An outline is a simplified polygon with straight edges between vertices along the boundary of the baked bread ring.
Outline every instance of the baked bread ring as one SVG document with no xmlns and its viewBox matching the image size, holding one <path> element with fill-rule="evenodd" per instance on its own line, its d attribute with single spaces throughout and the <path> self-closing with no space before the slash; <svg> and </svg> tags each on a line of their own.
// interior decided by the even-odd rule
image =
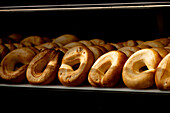
<svg viewBox="0 0 170 113">
<path fill-rule="evenodd" d="M 18 83 L 23 81 L 24 80 L 25 80 L 26 71 L 27 67 L 32 59 L 36 54 L 32 49 L 28 48 L 19 48 L 21 49 L 16 49 L 7 54 L 3 59 L 1 63 L 0 72 L 0 77 L 5 80 L 8 81 Z"/>
<path fill-rule="evenodd" d="M 98 48 L 103 52 L 103 54 L 108 52 L 108 51 L 105 47 L 98 45 L 94 46 Z"/>
<path fill-rule="evenodd" d="M 89 46 L 88 48 L 91 50 L 94 56 L 94 61 L 95 61 L 103 54 L 102 50 L 98 48 L 95 46 Z"/>
<path fill-rule="evenodd" d="M 91 42 L 95 45 L 98 45 L 105 44 L 105 41 L 100 39 L 91 39 L 90 42 Z"/>
<path fill-rule="evenodd" d="M 84 82 L 91 67 L 93 63 L 94 59 L 93 53 L 85 46 L 77 46 L 68 50 L 64 56 L 62 60 L 62 63 L 59 69 L 58 76 L 59 80 L 63 85 L 70 86 L 75 86 L 79 85 L 83 82 Z"/>
<path fill-rule="evenodd" d="M 151 48 L 154 50 L 159 53 L 159 54 L 163 59 L 169 52 L 164 48 L 159 47 L 155 48 Z"/>
<path fill-rule="evenodd" d="M 78 42 L 71 42 L 63 46 L 64 48 L 69 49 L 76 46 L 86 46 L 82 43 Z"/>
<path fill-rule="evenodd" d="M 40 44 L 44 43 L 43 37 L 42 39 L 40 36 L 30 36 L 25 38 L 21 41 L 22 44 L 27 47 L 40 45 Z"/>
<path fill-rule="evenodd" d="M 57 44 L 49 42 L 45 43 L 44 43 L 40 45 L 34 47 L 37 48 L 39 50 L 44 50 L 45 48 L 48 49 L 53 49 L 60 46 L 57 45 Z"/>
<path fill-rule="evenodd" d="M 64 55 L 68 50 L 68 49 L 60 47 L 61 48 L 55 48 L 56 51 L 59 51 L 63 53 Z"/>
<path fill-rule="evenodd" d="M 0 45 L 0 61 L 7 55 L 9 51 L 7 47 L 3 45 Z"/>
<path fill-rule="evenodd" d="M 161 58 L 159 54 L 155 51 L 151 49 L 143 49 L 136 52 L 132 55 L 129 58 L 126 62 L 123 68 L 122 75 L 123 81 L 127 87 L 135 89 L 139 89 L 151 87 L 155 82 L 154 82 L 155 80 L 154 79 L 157 66 L 161 60 Z"/>
<path fill-rule="evenodd" d="M 170 73 L 169 68 L 170 70 L 170 52 L 169 54 L 165 56 L 159 64 L 157 68 L 157 70 L 155 76 L 155 81 L 157 88 L 164 90 L 170 90 L 170 76 L 169 78 Z"/>
<path fill-rule="evenodd" d="M 124 46 L 133 47 L 133 46 L 137 46 L 138 45 L 136 41 L 132 40 L 127 40 L 129 41 L 126 41 Z"/>
<path fill-rule="evenodd" d="M 128 47 L 123 47 L 117 50 L 120 51 L 126 54 L 127 57 L 129 57 L 135 52 L 141 49 L 138 47 L 130 47 L 126 46 Z"/>
<path fill-rule="evenodd" d="M 61 53 L 59 52 L 54 51 L 56 50 L 45 50 L 41 52 L 34 57 L 30 63 L 27 70 L 26 75 L 27 79 L 30 84 L 48 84 L 52 82 L 56 77 L 56 72 L 57 74 L 60 65 L 61 57 Z"/>
<path fill-rule="evenodd" d="M 93 86 L 98 87 L 112 87 L 119 81 L 121 74 L 122 69 L 125 62 L 127 58 L 125 54 L 119 51 L 111 51 L 109 52 L 104 54 L 96 60 L 96 61 L 93 65 L 89 73 L 88 78 L 89 83 Z"/>
<path fill-rule="evenodd" d="M 128 58 L 135 52 L 128 50 L 117 50 L 123 52 Z"/>
<path fill-rule="evenodd" d="M 24 47 L 24 45 L 20 43 L 13 43 L 13 44 L 17 49 L 20 48 Z"/>
<path fill-rule="evenodd" d="M 140 40 L 136 40 L 137 45 L 139 45 L 143 43 L 145 41 Z"/>
<path fill-rule="evenodd" d="M 22 36 L 18 34 L 11 34 L 7 36 L 9 37 L 8 38 L 12 39 L 16 42 L 19 42 L 22 38 Z"/>
<path fill-rule="evenodd" d="M 115 47 L 112 45 L 108 43 L 106 44 L 99 45 L 102 46 L 108 50 L 106 51 L 110 51 L 115 50 Z"/>
<path fill-rule="evenodd" d="M 141 49 L 138 47 L 123 47 L 119 49 L 117 49 L 121 51 L 122 50 L 128 50 L 134 52 L 135 52 Z"/>
<path fill-rule="evenodd" d="M 166 46 L 170 43 L 170 39 L 166 38 L 158 38 L 160 39 L 155 39 L 155 41 L 159 41 L 160 42 L 165 46 Z"/>
<path fill-rule="evenodd" d="M 12 44 L 3 44 L 10 50 L 8 51 L 12 51 L 16 49 L 16 47 Z"/>
<path fill-rule="evenodd" d="M 164 46 L 161 42 L 155 41 L 147 41 L 145 42 L 144 42 L 137 46 L 138 47 L 143 49 L 146 48 L 159 47 L 164 47 Z"/>
<path fill-rule="evenodd" d="M 124 47 L 123 46 L 123 45 L 119 43 L 115 44 L 117 43 L 108 43 L 112 45 L 117 49 Z"/>
<path fill-rule="evenodd" d="M 167 47 L 163 47 L 169 52 L 170 52 L 170 46 L 165 46 Z"/>
<path fill-rule="evenodd" d="M 87 46 L 93 46 L 94 45 L 91 41 L 85 40 L 80 40 L 79 42 Z"/>
<path fill-rule="evenodd" d="M 59 45 L 61 48 L 61 45 L 65 45 L 71 42 L 75 42 L 79 40 L 77 37 L 71 34 L 66 34 L 62 35 L 53 40 L 52 43 L 60 44 Z"/>
</svg>

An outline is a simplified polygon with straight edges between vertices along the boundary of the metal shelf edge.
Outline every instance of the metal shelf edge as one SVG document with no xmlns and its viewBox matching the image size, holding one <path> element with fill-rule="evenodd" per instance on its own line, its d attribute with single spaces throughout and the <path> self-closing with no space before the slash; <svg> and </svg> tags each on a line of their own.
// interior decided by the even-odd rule
<svg viewBox="0 0 170 113">
<path fill-rule="evenodd" d="M 74 10 L 91 10 L 108 9 L 122 9 L 145 8 L 151 8 L 166 7 L 170 7 L 170 2 L 134 2 L 130 3 L 113 3 L 97 4 L 71 4 L 55 5 L 38 5 L 22 6 L 6 6 L 2 7 L 1 5 L 0 10 L 0 12 L 16 12 L 25 11 L 23 12 L 30 11 L 57 11 Z"/>
<path fill-rule="evenodd" d="M 157 89 L 139 89 L 141 90 L 134 89 L 130 89 L 126 87 L 110 88 L 98 88 L 90 86 L 84 86 L 72 87 L 68 87 L 61 85 L 38 85 L 22 84 L 0 84 L 0 87 L 4 87 L 17 88 L 27 88 L 38 89 L 42 89 L 57 90 L 55 91 L 60 90 L 70 90 L 74 91 L 72 90 L 76 91 L 74 90 L 79 91 L 91 91 L 96 92 L 94 91 L 98 92 L 96 91 L 101 92 L 109 92 L 113 93 L 117 92 L 122 93 L 140 93 L 155 94 L 170 94 L 170 91 L 164 91 Z"/>
</svg>

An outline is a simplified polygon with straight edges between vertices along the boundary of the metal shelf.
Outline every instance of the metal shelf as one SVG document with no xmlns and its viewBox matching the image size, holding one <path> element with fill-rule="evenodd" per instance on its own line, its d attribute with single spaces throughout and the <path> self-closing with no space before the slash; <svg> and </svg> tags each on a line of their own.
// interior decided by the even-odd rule
<svg viewBox="0 0 170 113">
<path fill-rule="evenodd" d="M 48 90 L 59 91 L 70 91 L 75 92 L 73 91 L 78 92 L 76 91 L 81 92 L 93 92 L 110 93 L 131 93 L 135 94 L 133 93 L 144 94 L 170 94 L 170 91 L 162 91 L 158 89 L 154 88 L 148 89 L 139 89 L 141 90 L 134 89 L 130 89 L 126 87 L 120 87 L 120 86 L 113 88 L 98 88 L 90 86 L 82 86 L 72 87 L 68 87 L 61 85 L 38 85 L 22 84 L 2 84 L 1 82 L 0 87 L 0 88 L 4 87 L 13 88 L 20 88 L 36 90 L 42 90 L 46 91 L 46 90 L 50 91 Z"/>
<path fill-rule="evenodd" d="M 106 3 L 90 4 L 69 4 L 53 5 L 36 5 L 20 6 L 1 6 L 0 8 L 0 12 L 16 12 L 25 11 L 23 12 L 32 11 L 62 11 L 79 10 L 98 10 L 115 9 L 140 9 L 145 8 L 143 9 L 150 8 L 155 8 L 166 7 L 170 7 L 170 2 L 132 2 L 128 3 Z"/>
</svg>

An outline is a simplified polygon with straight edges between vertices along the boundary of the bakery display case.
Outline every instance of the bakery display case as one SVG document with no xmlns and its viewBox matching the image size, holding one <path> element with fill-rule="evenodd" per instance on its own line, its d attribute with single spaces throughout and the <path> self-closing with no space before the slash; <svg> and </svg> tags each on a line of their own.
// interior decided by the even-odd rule
<svg viewBox="0 0 170 113">
<path fill-rule="evenodd" d="M 0 37 L 6 37 L 11 34 L 15 33 L 19 34 L 23 37 L 34 36 L 46 37 L 50 39 L 56 38 L 64 34 L 72 34 L 76 36 L 81 40 L 101 39 L 106 42 L 115 43 L 124 42 L 130 40 L 138 40 L 147 41 L 170 36 L 169 21 L 170 1 L 138 1 L 114 1 L 103 0 L 99 2 L 94 0 L 92 1 L 51 1 L 46 2 L 39 1 L 33 2 L 25 2 L 21 1 L 13 3 L 14 2 L 1 1 L 0 14 L 1 21 L 0 22 L 1 28 L 0 33 Z M 146 89 L 132 89 L 126 87 L 121 79 L 116 86 L 109 88 L 92 87 L 87 80 L 82 84 L 78 86 L 64 86 L 57 80 L 53 83 L 46 85 L 30 85 L 27 80 L 23 83 L 7 83 L 1 80 L 0 86 L 1 92 L 0 96 L 7 98 L 7 103 L 10 101 L 12 105 L 16 102 L 29 104 L 30 102 L 41 108 L 40 110 L 43 111 L 42 107 L 47 110 L 46 106 L 51 107 L 51 111 L 57 109 L 67 111 L 78 111 L 74 108 L 75 106 L 87 112 L 91 111 L 100 112 L 104 112 L 112 110 L 120 110 L 119 106 L 124 107 L 121 111 L 125 111 L 136 108 L 144 111 L 147 109 L 151 111 L 163 107 L 165 108 L 169 106 L 165 104 L 164 100 L 167 100 L 170 95 L 170 91 L 160 90 L 154 85 Z M 53 102 L 58 102 L 54 105 L 48 104 Z M 157 102 L 163 103 L 163 104 L 157 104 Z M 151 108 L 154 104 L 155 108 Z M 140 109 L 142 105 L 144 109 Z"/>
</svg>

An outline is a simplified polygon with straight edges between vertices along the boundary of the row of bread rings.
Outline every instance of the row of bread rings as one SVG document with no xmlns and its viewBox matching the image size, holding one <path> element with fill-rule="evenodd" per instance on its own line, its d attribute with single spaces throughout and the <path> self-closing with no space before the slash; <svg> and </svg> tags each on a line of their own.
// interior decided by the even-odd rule
<svg viewBox="0 0 170 113">
<path fill-rule="evenodd" d="M 68 50 L 64 56 L 60 67 L 56 65 L 59 60 L 59 52 L 52 50 L 45 50 L 39 53 L 35 57 L 35 52 L 29 52 L 33 54 L 31 55 L 27 55 L 29 51 L 34 49 L 30 48 L 24 48 L 13 51 L 5 57 L 1 63 L 1 69 L 0 74 L 2 78 L 11 81 L 17 82 L 22 80 L 26 77 L 22 77 L 16 76 L 20 79 L 16 79 L 13 75 L 17 73 L 16 71 L 20 72 L 21 71 L 25 73 L 23 68 L 28 67 L 25 71 L 27 70 L 27 78 L 30 83 L 35 84 L 47 84 L 51 82 L 55 78 L 57 71 L 55 65 L 59 68 L 58 77 L 61 83 L 68 86 L 73 86 L 81 84 L 85 80 L 88 74 L 88 79 L 89 83 L 93 86 L 106 87 L 112 87 L 116 84 L 120 77 L 122 68 L 123 68 L 123 75 L 122 73 L 124 84 L 131 88 L 146 88 L 151 86 L 143 86 L 141 87 L 137 85 L 133 87 L 127 84 L 129 83 L 134 84 L 132 81 L 126 81 L 128 74 L 124 74 L 125 73 L 134 68 L 136 73 L 134 75 L 151 73 L 150 69 L 149 65 L 154 64 L 155 60 L 145 60 L 150 61 L 149 64 L 146 64 L 149 70 L 141 71 L 140 68 L 144 67 L 146 63 L 144 59 L 139 59 L 140 57 L 138 56 L 139 61 L 135 62 L 134 65 L 131 64 L 133 68 L 126 69 L 126 67 L 131 67 L 127 63 L 131 58 L 133 62 L 134 60 L 132 56 L 135 56 L 138 52 L 141 57 L 141 51 L 146 51 L 150 57 L 146 55 L 146 59 L 150 59 L 153 54 L 159 56 L 156 61 L 160 62 L 160 51 L 165 50 L 168 54 L 170 52 L 167 52 L 169 43 L 165 44 L 161 42 L 163 40 L 168 40 L 164 42 L 170 41 L 168 38 L 164 38 L 159 41 L 144 42 L 138 45 L 144 45 L 148 48 L 155 47 L 160 47 L 155 49 L 159 52 L 152 49 L 146 49 L 140 50 L 131 56 L 128 60 L 126 55 L 119 51 L 114 51 L 108 52 L 97 59 L 98 60 L 94 63 L 93 57 L 96 55 L 92 54 L 97 51 L 91 51 L 88 47 L 80 45 L 72 48 Z M 15 69 L 16 61 L 25 64 L 17 69 Z M 98 44 L 103 41 L 99 39 L 97 40 L 93 41 L 98 43 L 97 45 L 104 45 L 104 40 L 102 44 Z M 72 69 L 76 64 L 80 64 L 77 69 Z M 138 79 L 132 77 L 131 71 L 129 79 Z M 149 85 L 145 80 L 147 78 L 143 78 L 144 82 Z M 29 56 L 28 61 L 23 61 Z M 8 67 L 8 63 L 11 63 L 12 65 Z M 70 38 L 66 38 L 65 40 L 70 40 Z M 53 77 L 49 77 L 52 73 Z M 136 76 L 140 79 L 142 77 Z M 8 59 L 12 54 L 13 56 Z M 120 43 L 116 45 L 122 45 Z M 108 44 L 110 45 L 114 45 L 116 44 Z M 153 66 L 151 69 L 153 72 Z M 7 75 L 7 78 L 3 77 Z M 130 48 L 135 48 L 133 47 L 127 47 Z M 144 84 L 140 81 L 139 83 Z M 65 43 L 61 45 L 66 45 Z M 132 51 L 131 49 L 127 51 Z M 144 56 L 140 58 L 145 58 Z M 168 82 L 166 82 L 167 87 Z M 27 51 L 25 54 L 24 51 Z M 165 46 L 167 46 L 164 50 Z M 102 47 L 98 46 L 96 47 Z M 45 70 L 42 69 L 45 68 Z M 158 82 L 155 83 L 158 84 Z M 65 41 L 60 41 L 63 42 Z M 147 75 L 150 76 L 152 75 Z"/>
<path fill-rule="evenodd" d="M 47 66 L 47 63 L 51 61 L 51 60 L 54 56 L 60 59 L 61 60 L 57 62 L 56 58 L 55 60 L 56 60 L 55 66 L 56 66 L 61 63 L 57 63 L 62 61 L 60 57 L 63 55 L 54 55 L 57 54 L 61 54 L 66 52 L 67 50 L 68 49 L 74 46 L 79 46 L 77 45 L 86 46 L 91 46 L 93 47 L 89 47 L 92 51 L 96 51 L 95 58 L 100 57 L 98 56 L 104 53 L 102 52 L 108 52 L 106 51 L 108 50 L 103 47 L 98 46 L 99 48 L 93 46 L 97 44 L 102 44 L 106 43 L 102 40 L 98 39 L 93 39 L 89 41 L 83 40 L 78 41 L 80 40 L 75 36 L 70 34 L 65 34 L 55 39 L 54 38 L 52 42 L 49 42 L 46 38 L 44 42 L 44 38 L 37 36 L 30 36 L 20 41 L 20 43 L 16 43 L 21 46 L 16 47 L 15 45 L 17 44 L 11 42 L 8 44 L 4 43 L 6 44 L 1 45 L 1 54 L 3 54 L 2 59 L 0 73 L 0 77 L 5 80 L 7 81 L 14 82 L 19 83 L 17 82 L 22 82 L 25 78 L 25 72 L 28 66 L 28 65 L 34 56 L 37 55 L 37 57 L 35 58 L 39 59 L 41 64 L 36 67 L 35 69 L 37 70 L 38 68 L 38 72 L 43 71 L 45 71 L 41 74 L 43 75 L 43 73 L 47 74 L 47 70 L 51 73 L 52 73 L 52 70 L 51 68 L 49 71 L 49 66 L 46 71 L 42 69 L 44 68 L 42 67 Z M 51 76 L 49 81 L 48 79 L 48 82 L 42 82 L 44 83 L 39 82 L 36 84 L 46 84 L 50 83 L 51 80 L 52 82 Z M 14 48 L 12 49 L 10 48 L 11 45 Z M 56 49 L 54 50 L 47 50 L 49 49 Z M 57 68 L 54 68 L 53 70 L 57 70 Z M 43 55 L 46 54 L 46 57 Z M 6 45 L 10 45 L 10 46 L 6 46 Z M 37 83 L 32 83 L 35 84 Z M 46 64 L 45 62 L 46 60 Z"/>
<path fill-rule="evenodd" d="M 93 39 L 89 41 L 85 40 L 79 40 L 76 36 L 69 34 L 62 35 L 58 37 L 51 40 L 51 39 L 45 37 L 35 36 L 30 36 L 23 39 L 22 40 L 21 35 L 17 34 L 12 34 L 7 37 L 11 37 L 9 38 L 0 38 L 0 54 L 1 60 L 3 59 L 5 55 L 11 51 L 18 48 L 27 47 L 34 47 L 41 51 L 42 50 L 46 49 L 46 48 L 50 49 L 59 47 L 63 47 L 68 49 L 74 46 L 83 45 L 89 46 L 93 46 L 97 44 L 102 44 L 106 43 L 102 40 L 97 39 Z M 106 49 L 105 48 L 102 50 L 106 52 Z M 92 48 L 93 50 L 93 47 L 89 47 Z M 15 41 L 12 41 L 14 40 L 15 38 Z M 12 40 L 10 40 L 11 38 Z M 7 40 L 9 41 L 6 41 Z M 12 43 L 13 42 L 15 43 Z"/>
</svg>

